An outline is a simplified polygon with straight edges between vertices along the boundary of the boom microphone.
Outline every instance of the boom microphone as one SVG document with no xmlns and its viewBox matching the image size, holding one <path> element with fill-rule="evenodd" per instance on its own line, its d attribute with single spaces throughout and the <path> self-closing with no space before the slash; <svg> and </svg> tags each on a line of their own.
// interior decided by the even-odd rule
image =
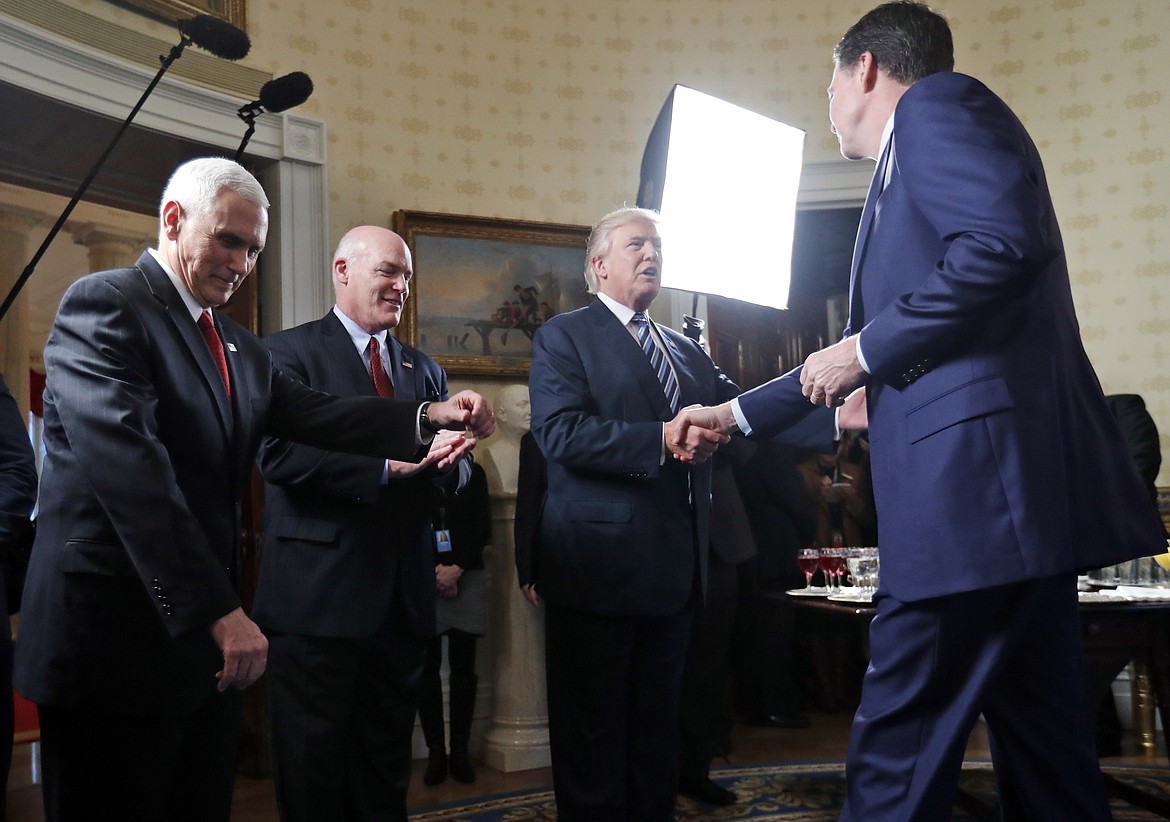
<svg viewBox="0 0 1170 822">
<path fill-rule="evenodd" d="M 259 94 L 259 104 L 266 112 L 277 113 L 304 103 L 311 95 L 314 89 L 313 84 L 308 75 L 302 72 L 294 72 L 267 82 L 261 88 Z"/>
<path fill-rule="evenodd" d="M 220 58 L 232 61 L 241 59 L 247 55 L 250 49 L 250 40 L 244 31 L 225 21 L 211 15 L 201 14 L 179 24 L 180 33 L 194 44 Z"/>
<path fill-rule="evenodd" d="M 245 56 L 250 49 L 250 40 L 244 32 L 229 23 L 211 16 L 202 14 L 179 23 L 180 40 L 167 55 L 160 55 L 161 67 L 86 176 L 28 264 L 10 289 L 0 308 L 0 320 L 6 314 L 52 242 L 58 234 L 107 159 L 165 73 L 187 46 L 194 44 L 223 59 L 237 60 Z"/>
<path fill-rule="evenodd" d="M 306 101 L 313 91 L 313 84 L 308 75 L 302 72 L 293 72 L 265 83 L 259 93 L 259 99 L 246 104 L 237 111 L 238 115 L 248 126 L 234 159 L 238 164 L 248 142 L 255 131 L 255 119 L 262 112 L 278 113 L 301 104 Z"/>
</svg>

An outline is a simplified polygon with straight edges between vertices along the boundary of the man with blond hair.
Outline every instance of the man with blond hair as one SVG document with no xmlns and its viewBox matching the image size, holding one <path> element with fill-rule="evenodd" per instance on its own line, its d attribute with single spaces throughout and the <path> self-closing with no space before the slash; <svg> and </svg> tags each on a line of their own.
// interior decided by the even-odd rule
<svg viewBox="0 0 1170 822">
<path fill-rule="evenodd" d="M 693 403 L 709 404 L 738 395 L 738 387 L 719 371 L 699 343 L 654 322 L 646 315 L 661 286 L 662 256 L 657 213 L 628 207 L 607 215 L 593 228 L 587 248 L 585 278 L 597 300 L 585 308 L 552 317 L 535 335 L 530 382 L 532 432 L 547 462 L 547 494 L 541 518 L 535 592 L 544 601 L 550 740 L 558 815 L 561 822 L 662 822 L 673 819 L 678 775 L 679 697 L 687 644 L 695 609 L 702 607 L 706 579 L 711 490 L 710 454 L 727 438 L 692 427 L 685 436 L 676 430 L 680 409 Z M 832 420 L 804 444 L 831 447 Z"/>
</svg>

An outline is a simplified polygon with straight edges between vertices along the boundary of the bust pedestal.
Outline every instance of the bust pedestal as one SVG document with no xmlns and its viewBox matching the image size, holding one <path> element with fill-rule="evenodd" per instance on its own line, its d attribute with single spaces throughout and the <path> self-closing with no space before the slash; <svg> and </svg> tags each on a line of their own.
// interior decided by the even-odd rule
<svg viewBox="0 0 1170 822">
<path fill-rule="evenodd" d="M 484 742 L 482 758 L 491 767 L 506 772 L 549 766 L 551 762 L 549 743 L 546 693 L 543 612 L 528 603 L 518 585 L 515 566 L 513 525 L 515 513 L 515 495 L 499 495 L 498 489 L 493 489 L 492 508 L 492 549 L 490 560 L 492 567 L 492 629 L 496 632 L 494 669 L 493 706 L 490 728 Z"/>
</svg>

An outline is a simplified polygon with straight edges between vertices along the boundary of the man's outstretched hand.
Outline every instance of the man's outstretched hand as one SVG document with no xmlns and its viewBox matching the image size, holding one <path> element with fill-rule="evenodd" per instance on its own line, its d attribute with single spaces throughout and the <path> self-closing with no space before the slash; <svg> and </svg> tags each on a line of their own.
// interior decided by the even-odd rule
<svg viewBox="0 0 1170 822">
<path fill-rule="evenodd" d="M 674 459 L 690 464 L 700 464 L 710 458 L 720 445 L 727 443 L 731 437 L 719 429 L 717 422 L 716 408 L 694 405 L 680 410 L 674 419 L 665 425 L 664 434 L 666 448 Z"/>
<path fill-rule="evenodd" d="M 472 450 L 477 442 L 475 438 L 467 436 L 460 431 L 442 430 L 432 439 L 427 455 L 420 462 L 416 463 L 393 460 L 387 460 L 389 475 L 395 479 L 405 479 L 425 471 L 433 467 L 436 471 L 444 471 L 451 467 L 464 455 Z"/>
<path fill-rule="evenodd" d="M 467 389 L 452 396 L 447 400 L 432 402 L 427 409 L 428 420 L 435 429 L 467 430 L 477 439 L 482 439 L 491 435 L 495 427 L 494 415 L 488 401 L 478 393 Z"/>
</svg>

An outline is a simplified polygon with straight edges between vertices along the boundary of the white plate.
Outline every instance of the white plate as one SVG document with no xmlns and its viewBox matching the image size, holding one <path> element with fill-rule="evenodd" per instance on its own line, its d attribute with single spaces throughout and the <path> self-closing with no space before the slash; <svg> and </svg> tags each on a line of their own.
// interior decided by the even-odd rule
<svg viewBox="0 0 1170 822">
<path fill-rule="evenodd" d="M 824 597 L 828 595 L 829 591 L 827 589 L 814 587 L 810 588 L 793 589 L 786 591 L 787 594 L 800 597 Z"/>
<path fill-rule="evenodd" d="M 870 595 L 858 594 L 844 594 L 840 595 L 827 596 L 828 600 L 834 602 L 857 604 L 862 603 L 867 604 L 872 603 L 872 598 Z"/>
<path fill-rule="evenodd" d="M 1148 586 L 1119 585 L 1115 590 L 1116 595 L 1125 597 L 1132 600 L 1139 601 L 1166 601 L 1170 600 L 1170 589 Z"/>
<path fill-rule="evenodd" d="M 1123 603 L 1133 601 L 1131 598 L 1117 594 L 1111 591 L 1093 591 L 1091 592 L 1078 592 L 1078 601 L 1082 603 Z"/>
</svg>

